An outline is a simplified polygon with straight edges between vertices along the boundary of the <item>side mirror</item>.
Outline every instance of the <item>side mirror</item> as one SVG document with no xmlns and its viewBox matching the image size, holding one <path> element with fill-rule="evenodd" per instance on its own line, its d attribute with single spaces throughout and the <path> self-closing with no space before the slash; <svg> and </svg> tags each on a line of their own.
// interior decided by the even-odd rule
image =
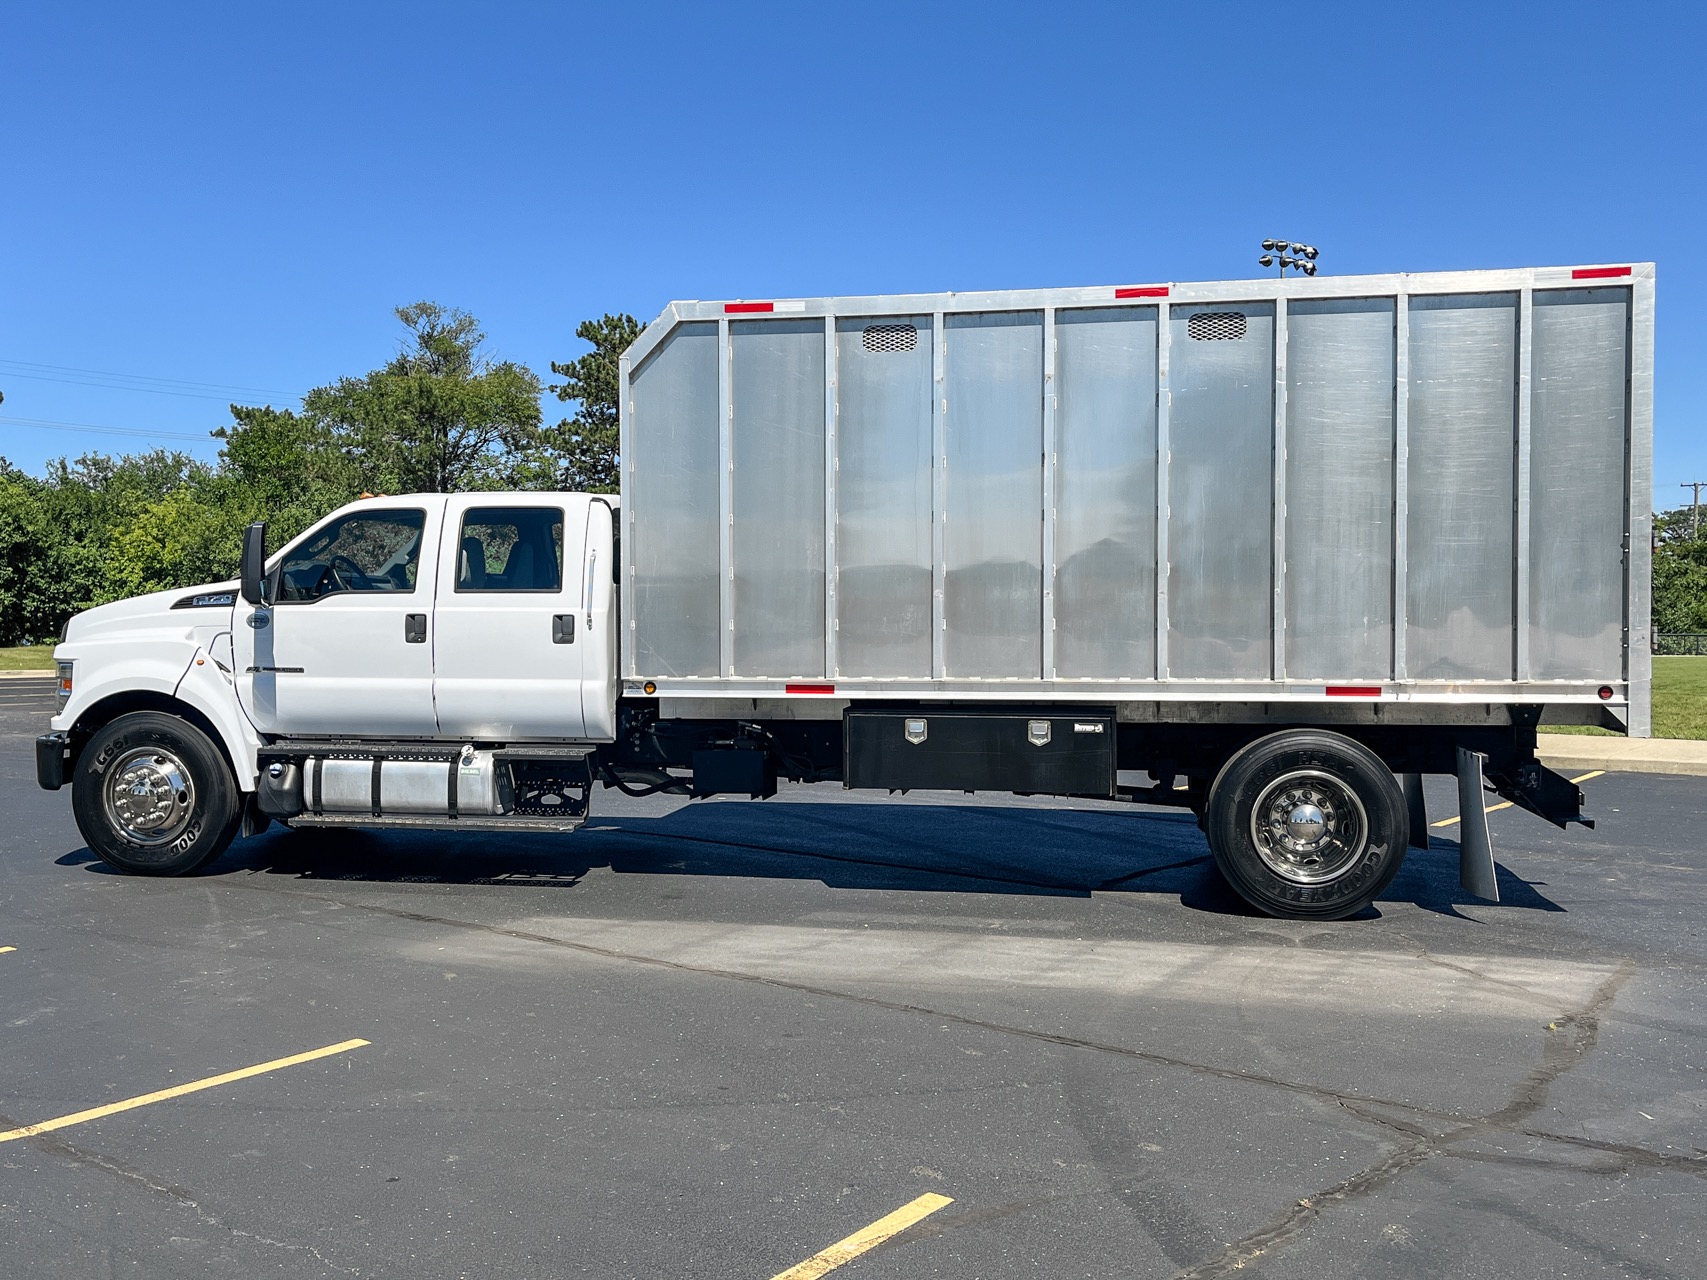
<svg viewBox="0 0 1707 1280">
<path fill-rule="evenodd" d="M 252 605 L 269 604 L 266 576 L 266 534 L 267 526 L 265 522 L 255 522 L 245 528 L 243 539 L 240 576 L 241 580 L 241 594 L 244 600 Z"/>
</svg>

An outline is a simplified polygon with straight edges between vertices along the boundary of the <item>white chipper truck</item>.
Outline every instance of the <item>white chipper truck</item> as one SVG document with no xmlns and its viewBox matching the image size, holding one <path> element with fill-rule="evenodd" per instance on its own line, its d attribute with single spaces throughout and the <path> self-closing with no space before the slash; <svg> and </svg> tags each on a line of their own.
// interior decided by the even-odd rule
<svg viewBox="0 0 1707 1280">
<path fill-rule="evenodd" d="M 1383 891 L 1411 845 L 1427 846 L 1420 775 L 1458 776 L 1465 888 L 1495 897 L 1483 788 L 1558 824 L 1582 819 L 1578 789 L 1534 759 L 1537 724 L 1579 722 L 1647 734 L 1654 268 L 1637 265 L 670 305 L 623 358 L 620 497 L 542 492 L 381 496 L 342 507 L 269 558 L 262 524 L 246 531 L 240 580 L 130 599 L 77 614 L 57 650 L 60 709 L 36 756 L 41 786 L 71 785 L 77 824 L 93 852 L 123 871 L 182 875 L 266 824 L 568 832 L 584 821 L 593 788 L 770 797 L 782 778 L 878 790 L 998 791 L 1191 808 L 1227 881 L 1255 906 L 1282 917 L 1343 918 Z"/>
</svg>

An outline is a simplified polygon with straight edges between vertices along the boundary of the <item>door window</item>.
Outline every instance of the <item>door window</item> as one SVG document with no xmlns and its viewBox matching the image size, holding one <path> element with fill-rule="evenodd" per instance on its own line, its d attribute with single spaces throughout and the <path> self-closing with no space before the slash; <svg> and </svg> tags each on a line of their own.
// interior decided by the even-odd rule
<svg viewBox="0 0 1707 1280">
<path fill-rule="evenodd" d="M 460 532 L 455 591 L 460 592 L 558 592 L 562 585 L 563 535 L 563 510 L 544 507 L 475 507 L 465 512 Z"/>
<path fill-rule="evenodd" d="M 278 602 L 309 602 L 340 592 L 381 593 L 411 593 L 415 589 L 426 513 L 420 508 L 353 512 L 324 527 L 287 554 L 279 569 Z"/>
</svg>

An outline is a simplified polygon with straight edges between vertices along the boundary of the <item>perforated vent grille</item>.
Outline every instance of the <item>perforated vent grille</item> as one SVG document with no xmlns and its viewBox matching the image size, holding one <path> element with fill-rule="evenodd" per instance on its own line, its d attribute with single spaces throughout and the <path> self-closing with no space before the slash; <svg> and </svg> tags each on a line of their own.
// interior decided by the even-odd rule
<svg viewBox="0 0 1707 1280">
<path fill-rule="evenodd" d="M 917 343 L 917 328 L 911 324 L 879 324 L 866 327 L 862 334 L 862 344 L 865 350 L 873 352 L 901 352 L 915 350 Z"/>
<path fill-rule="evenodd" d="M 1245 314 L 1236 312 L 1207 312 L 1190 315 L 1187 327 L 1189 339 L 1206 341 L 1242 339 L 1246 336 L 1247 324 Z"/>
</svg>

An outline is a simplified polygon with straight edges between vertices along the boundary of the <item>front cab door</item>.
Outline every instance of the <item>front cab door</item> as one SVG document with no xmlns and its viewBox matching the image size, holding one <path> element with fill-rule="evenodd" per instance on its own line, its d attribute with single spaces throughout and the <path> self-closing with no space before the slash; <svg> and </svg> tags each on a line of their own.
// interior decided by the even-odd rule
<svg viewBox="0 0 1707 1280">
<path fill-rule="evenodd" d="M 234 634 L 241 703 L 258 730 L 268 735 L 431 737 L 437 732 L 433 698 L 433 656 L 429 624 L 435 591 L 433 557 L 446 499 L 430 497 L 367 503 L 335 516 L 285 550 L 270 569 L 274 604 L 251 608 L 240 601 Z"/>
</svg>

